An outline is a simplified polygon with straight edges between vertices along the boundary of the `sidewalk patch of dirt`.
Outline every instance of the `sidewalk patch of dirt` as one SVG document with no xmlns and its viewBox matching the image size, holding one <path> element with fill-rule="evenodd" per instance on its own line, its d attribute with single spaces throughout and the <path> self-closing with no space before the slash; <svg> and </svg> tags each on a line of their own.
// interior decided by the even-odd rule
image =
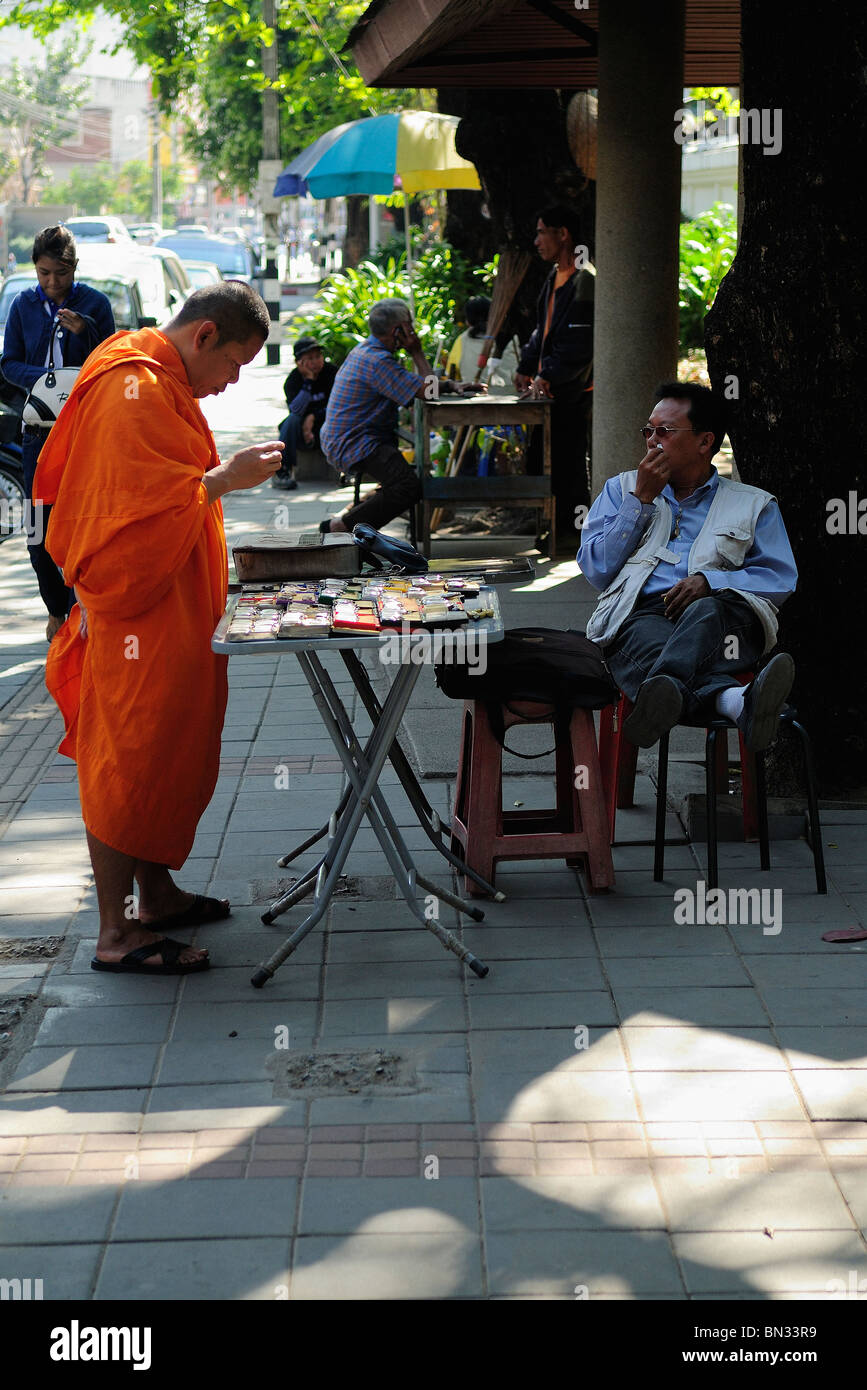
<svg viewBox="0 0 867 1390">
<path fill-rule="evenodd" d="M 18 996 L 7 996 L 0 1001 L 0 1058 L 2 1058 L 14 1040 L 15 1031 L 23 1020 L 27 1008 L 35 998 L 35 994 L 25 994 Z"/>
<path fill-rule="evenodd" d="M 63 944 L 63 937 L 51 936 L 42 938 L 3 939 L 0 943 L 0 964 L 11 964 L 50 959 L 57 956 Z"/>
<path fill-rule="evenodd" d="M 414 1065 L 400 1054 L 379 1049 L 353 1050 L 317 1053 L 306 1051 L 275 1052 L 266 1064 L 266 1070 L 274 1080 L 274 1098 L 303 1094 L 307 1096 L 333 1096 L 337 1094 L 367 1095 L 377 1093 L 404 1094 L 415 1093 L 420 1089 Z"/>
</svg>

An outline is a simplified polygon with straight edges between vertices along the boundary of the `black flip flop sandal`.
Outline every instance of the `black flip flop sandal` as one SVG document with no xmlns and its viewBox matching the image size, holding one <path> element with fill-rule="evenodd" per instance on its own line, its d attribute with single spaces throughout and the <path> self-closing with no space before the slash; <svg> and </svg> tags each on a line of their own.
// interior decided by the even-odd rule
<svg viewBox="0 0 867 1390">
<path fill-rule="evenodd" d="M 141 924 L 150 930 L 161 931 L 167 928 L 191 928 L 227 918 L 231 912 L 230 905 L 219 899 L 196 894 L 193 901 L 185 911 Z"/>
<path fill-rule="evenodd" d="M 138 973 L 157 976 L 166 975 L 182 975 L 199 972 L 209 968 L 210 962 L 207 957 L 195 962 L 186 963 L 180 962 L 178 958 L 183 950 L 188 949 L 188 944 L 163 937 L 152 943 L 143 945 L 129 952 L 118 962 L 104 962 L 95 957 L 91 960 L 91 968 L 95 970 L 114 973 Z M 163 965 L 148 966 L 145 962 L 154 955 L 163 955 Z"/>
</svg>

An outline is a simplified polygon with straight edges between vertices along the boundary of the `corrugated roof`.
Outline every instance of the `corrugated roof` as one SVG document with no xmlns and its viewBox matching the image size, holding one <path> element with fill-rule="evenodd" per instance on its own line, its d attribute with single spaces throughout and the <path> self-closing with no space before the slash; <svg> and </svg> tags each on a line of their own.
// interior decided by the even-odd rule
<svg viewBox="0 0 867 1390">
<path fill-rule="evenodd" d="M 577 9 L 574 0 L 373 0 L 346 41 L 365 81 L 371 86 L 440 87 L 533 87 L 594 88 L 599 84 L 595 39 L 598 29 L 600 0 L 589 0 L 587 9 Z M 684 85 L 740 85 L 740 0 L 686 0 Z"/>
</svg>

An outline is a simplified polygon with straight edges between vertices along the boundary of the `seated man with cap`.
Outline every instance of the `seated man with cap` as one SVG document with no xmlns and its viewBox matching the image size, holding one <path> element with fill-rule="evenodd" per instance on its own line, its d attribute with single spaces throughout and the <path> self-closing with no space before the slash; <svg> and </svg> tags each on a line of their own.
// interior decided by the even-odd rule
<svg viewBox="0 0 867 1390">
<path fill-rule="evenodd" d="M 638 467 L 608 480 L 592 506 L 583 529 L 577 564 L 590 583 L 602 593 L 587 627 L 587 636 L 602 646 L 611 673 L 634 707 L 622 730 L 638 747 L 649 747 L 678 722 L 698 724 L 720 714 L 737 724 L 750 751 L 761 751 L 772 742 L 795 675 L 793 659 L 784 651 L 772 656 L 748 686 L 741 686 L 739 674 L 756 668 L 777 644 L 777 610 L 795 590 L 798 571 L 776 499 L 764 490 L 719 475 L 711 462 L 726 433 L 725 402 L 696 383 L 668 382 L 657 388 L 655 406 L 642 433 L 648 450 Z"/>
<path fill-rule="evenodd" d="M 299 449 L 314 449 L 319 446 L 319 436 L 337 369 L 326 361 L 321 347 L 313 337 L 303 336 L 294 345 L 295 366 L 284 381 L 284 392 L 290 414 L 280 423 L 279 436 L 285 446 L 281 469 L 273 477 L 272 486 L 286 491 L 298 488 L 294 473 Z"/>
</svg>

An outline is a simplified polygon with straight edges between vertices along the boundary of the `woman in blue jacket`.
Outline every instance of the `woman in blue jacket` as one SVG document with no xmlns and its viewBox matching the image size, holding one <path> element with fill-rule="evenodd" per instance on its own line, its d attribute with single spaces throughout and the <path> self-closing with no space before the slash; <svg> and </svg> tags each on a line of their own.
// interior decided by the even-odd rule
<svg viewBox="0 0 867 1390">
<path fill-rule="evenodd" d="M 102 293 L 74 280 L 78 254 L 73 234 L 64 226 L 52 226 L 38 232 L 31 253 L 38 280 L 36 288 L 23 290 L 12 303 L 6 327 L 0 370 L 9 381 L 29 392 L 48 365 L 51 338 L 54 334 L 54 366 L 80 367 L 94 348 L 116 331 L 109 299 Z M 46 633 L 49 643 L 65 620 L 73 597 L 43 543 L 51 507 L 33 504 L 32 485 L 39 454 L 47 436 L 46 429 L 24 425 L 22 447 L 24 477 L 31 508 L 28 527 L 28 551 L 49 616 Z"/>
</svg>

